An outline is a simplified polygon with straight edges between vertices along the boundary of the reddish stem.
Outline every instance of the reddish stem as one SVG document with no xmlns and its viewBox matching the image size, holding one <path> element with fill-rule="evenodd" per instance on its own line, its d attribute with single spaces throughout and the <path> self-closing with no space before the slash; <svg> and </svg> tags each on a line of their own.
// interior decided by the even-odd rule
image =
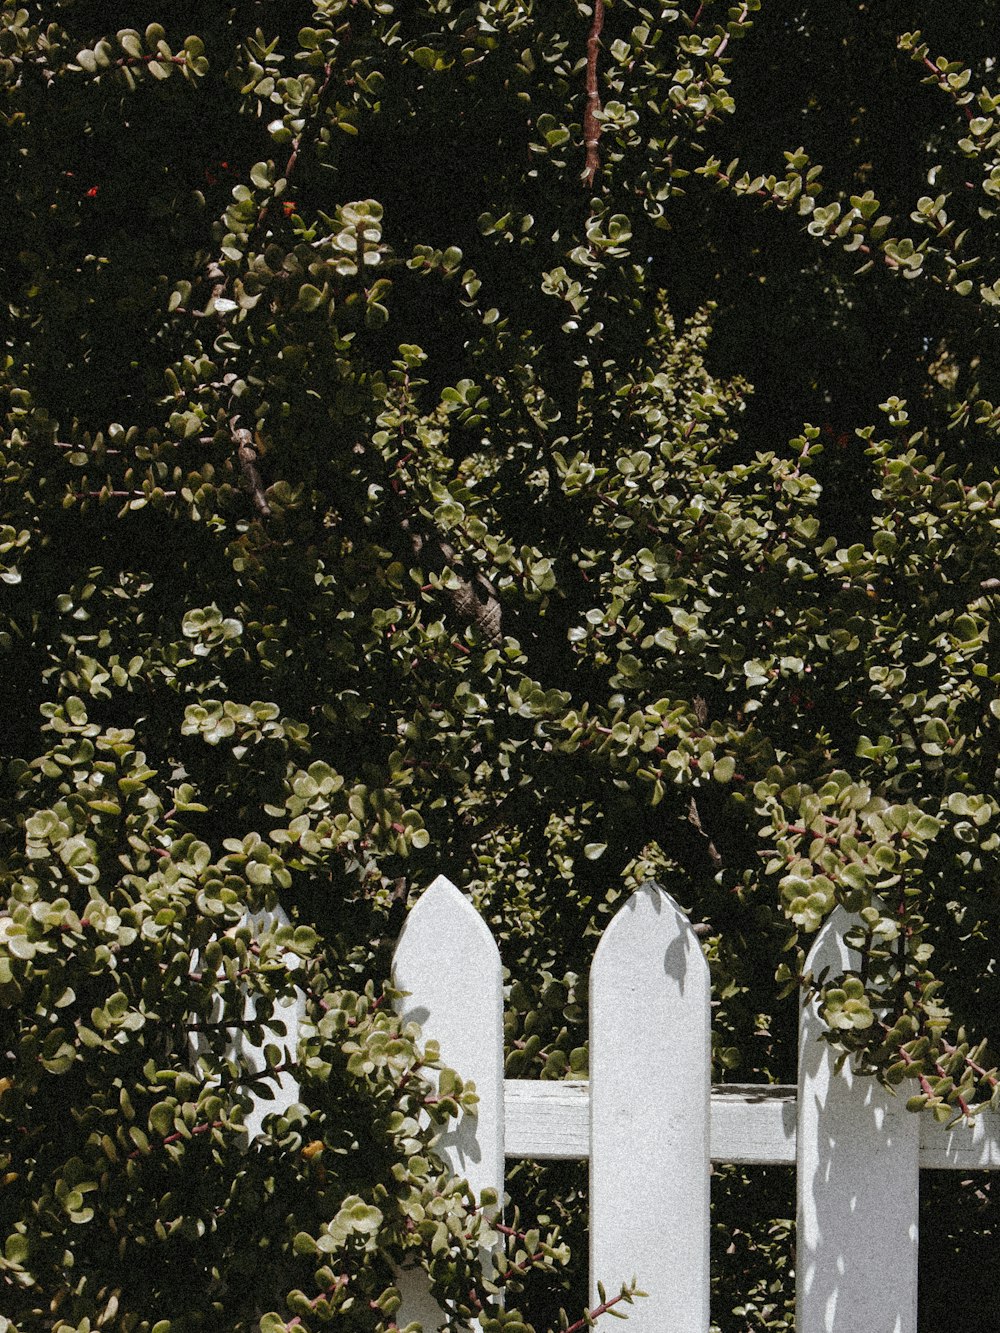
<svg viewBox="0 0 1000 1333">
<path fill-rule="evenodd" d="M 953 89 L 949 86 L 946 74 L 937 67 L 929 57 L 924 56 L 922 63 L 934 76 L 940 88 L 954 98 L 955 94 Z M 967 120 L 971 122 L 974 117 L 972 109 L 965 104 L 962 108 Z"/>
<path fill-rule="evenodd" d="M 721 58 L 729 42 L 730 34 L 728 30 L 720 45 L 714 54 L 716 59 Z M 736 23 L 741 24 L 745 21 L 748 15 L 748 5 L 744 3 L 738 18 L 736 19 Z"/>
<path fill-rule="evenodd" d="M 577 1321 L 566 1329 L 564 1333 L 580 1333 L 584 1329 L 590 1326 L 590 1322 L 607 1312 L 624 1299 L 624 1293 L 604 1302 L 590 1310 L 586 1316 Z"/>
<path fill-rule="evenodd" d="M 223 1121 L 216 1121 L 209 1123 L 204 1123 L 191 1127 L 189 1132 L 193 1136 L 202 1134 L 223 1126 Z M 160 1140 L 160 1146 L 167 1146 L 187 1136 L 180 1132 L 175 1132 Z M 129 1154 L 129 1160 L 136 1160 L 145 1155 L 141 1149 L 137 1149 Z"/>
</svg>

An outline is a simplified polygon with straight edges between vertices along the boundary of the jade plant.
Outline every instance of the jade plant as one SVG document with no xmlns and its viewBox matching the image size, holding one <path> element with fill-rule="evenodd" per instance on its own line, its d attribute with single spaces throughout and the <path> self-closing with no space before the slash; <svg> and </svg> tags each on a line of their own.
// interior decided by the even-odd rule
<svg viewBox="0 0 1000 1333">
<path fill-rule="evenodd" d="M 586 974 L 595 943 L 625 893 L 653 876 L 690 912 L 714 973 L 716 1080 L 792 1081 L 798 996 L 816 994 L 836 1049 L 940 1119 L 967 1117 L 994 1098 L 1000 727 L 996 536 L 996 79 L 983 19 L 970 9 L 950 51 L 901 15 L 880 14 L 865 52 L 873 91 L 847 90 L 858 132 L 827 123 L 843 17 L 796 6 L 499 0 L 313 0 L 312 6 L 117 7 L 58 1 L 0 8 L 4 207 L 0 672 L 4 687 L 0 951 L 0 1330 L 148 1332 L 397 1328 L 399 1270 L 419 1266 L 452 1318 L 489 1329 L 581 1328 L 634 1296 L 608 1273 L 610 1297 L 586 1314 L 568 1253 L 579 1253 L 585 1204 L 576 1175 L 516 1166 L 504 1223 L 435 1157 L 435 1136 L 451 1117 L 475 1113 L 475 1093 L 396 1012 L 389 960 L 408 907 L 439 872 L 466 888 L 498 938 L 508 975 L 506 1072 L 514 1078 L 586 1076 Z M 773 1211 L 737 1245 L 725 1171 L 717 1194 L 719 1316 L 790 1328 L 784 1186 L 760 1194 Z M 843 977 L 808 974 L 813 935 L 839 905 L 859 963 Z M 914 167 L 890 159 L 879 98 L 905 97 Z M 779 132 L 805 127 L 832 162 L 756 123 L 754 100 L 780 90 Z M 298 1087 L 293 1103 L 247 1126 L 282 1074 Z M 863 350 L 865 320 L 886 333 L 882 361 Z M 293 997 L 303 1013 L 294 1043 L 281 1022 Z"/>
</svg>

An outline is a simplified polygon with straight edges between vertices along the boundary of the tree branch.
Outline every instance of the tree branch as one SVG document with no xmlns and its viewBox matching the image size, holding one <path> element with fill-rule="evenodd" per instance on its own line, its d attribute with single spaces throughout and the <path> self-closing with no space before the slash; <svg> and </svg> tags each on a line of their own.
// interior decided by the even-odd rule
<svg viewBox="0 0 1000 1333">
<path fill-rule="evenodd" d="M 479 571 L 469 572 L 463 564 L 461 557 L 445 539 L 435 532 L 419 532 L 411 520 L 403 519 L 402 525 L 410 539 L 415 556 L 427 559 L 434 573 L 440 573 L 445 567 L 449 568 L 457 581 L 456 586 L 442 589 L 460 618 L 475 624 L 493 645 L 499 645 L 503 640 L 501 628 L 501 606 L 496 590 L 490 580 Z"/>
<path fill-rule="evenodd" d="M 256 465 L 257 453 L 253 445 L 253 438 L 249 430 L 238 425 L 239 417 L 235 416 L 230 419 L 230 427 L 233 439 L 237 447 L 237 455 L 244 485 L 249 492 L 260 515 L 265 519 L 271 516 L 271 512 L 260 475 Z"/>
<path fill-rule="evenodd" d="M 604 0 L 594 0 L 593 19 L 587 45 L 586 85 L 587 97 L 583 121 L 583 130 L 586 153 L 586 160 L 583 178 L 591 188 L 600 165 L 599 144 L 601 129 L 597 116 L 601 109 L 601 105 L 598 87 L 598 73 L 597 66 L 599 45 L 604 19 Z"/>
</svg>

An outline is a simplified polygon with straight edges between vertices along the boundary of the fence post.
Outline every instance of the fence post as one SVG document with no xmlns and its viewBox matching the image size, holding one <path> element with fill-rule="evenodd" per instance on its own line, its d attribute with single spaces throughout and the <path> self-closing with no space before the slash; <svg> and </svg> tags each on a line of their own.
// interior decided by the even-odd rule
<svg viewBox="0 0 1000 1333">
<path fill-rule="evenodd" d="M 833 1071 L 838 1052 L 820 1038 L 825 1028 L 814 999 L 803 999 L 800 1022 L 797 1152 L 798 1225 L 797 1230 L 797 1331 L 805 1333 L 916 1333 L 917 1295 L 917 1224 L 920 1116 L 906 1112 L 904 1096 L 894 1096 L 871 1078 L 854 1075 L 847 1061 L 839 1075 Z M 826 967 L 836 976 L 858 963 L 842 938 L 851 918 L 839 907 L 820 932 L 805 966 L 817 976 Z"/>
<path fill-rule="evenodd" d="M 244 1032 L 238 1030 L 233 1041 L 233 1053 L 246 1059 L 248 1068 L 259 1074 L 267 1074 L 265 1049 L 268 1044 L 276 1044 L 284 1049 L 288 1062 L 295 1064 L 299 1035 L 299 1027 L 304 1009 L 304 996 L 298 991 L 295 996 L 288 996 L 275 1002 L 272 1018 L 285 1024 L 285 1036 L 279 1036 L 271 1026 L 265 1026 L 262 1040 L 258 1044 L 248 1041 Z M 279 1074 L 270 1074 L 263 1080 L 269 1084 L 272 1091 L 272 1100 L 255 1097 L 253 1108 L 244 1121 L 251 1142 L 263 1134 L 263 1119 L 274 1112 L 282 1113 L 298 1101 L 300 1093 L 299 1082 L 293 1073 L 287 1070 Z M 246 923 L 256 930 L 290 925 L 289 919 L 284 909 L 279 905 L 272 909 L 247 914 Z M 243 1016 L 248 1019 L 255 1019 L 257 1006 L 255 996 L 247 994 Z"/>
<path fill-rule="evenodd" d="M 476 1085 L 479 1100 L 477 1117 L 462 1116 L 455 1127 L 439 1138 L 436 1149 L 454 1175 L 465 1178 L 478 1196 L 486 1188 L 494 1189 L 502 1201 L 504 1186 L 503 994 L 501 957 L 489 928 L 466 897 L 445 876 L 438 876 L 410 911 L 398 941 L 393 964 L 394 986 L 408 993 L 399 1006 L 403 1019 L 419 1023 L 426 1038 L 438 1041 L 442 1062 Z M 444 1320 L 444 1316 L 430 1300 L 423 1271 L 408 1270 L 398 1276 L 404 1303 L 398 1317 L 401 1326 L 410 1320 Z"/>
<path fill-rule="evenodd" d="M 684 914 L 658 885 L 649 882 L 634 893 L 613 918 L 595 952 L 590 981 L 590 1070 L 591 1116 L 590 1197 L 591 1290 L 596 1303 L 596 1281 L 604 1281 L 609 1298 L 634 1275 L 647 1295 L 628 1310 L 630 1333 L 705 1333 L 709 1326 L 710 976 L 702 950 Z"/>
</svg>

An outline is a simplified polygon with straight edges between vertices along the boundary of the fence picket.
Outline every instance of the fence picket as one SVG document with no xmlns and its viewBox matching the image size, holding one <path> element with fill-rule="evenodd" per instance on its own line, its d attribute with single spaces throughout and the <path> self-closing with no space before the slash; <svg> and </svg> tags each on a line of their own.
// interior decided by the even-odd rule
<svg viewBox="0 0 1000 1333">
<path fill-rule="evenodd" d="M 709 1323 L 709 1239 L 710 973 L 698 941 L 683 913 L 659 886 L 649 882 L 633 894 L 612 920 L 597 948 L 591 971 L 590 1016 L 591 1153 L 590 1178 L 591 1283 L 595 1301 L 597 1279 L 604 1280 L 609 1296 L 634 1274 L 648 1297 L 629 1309 L 629 1333 L 705 1333 Z"/>
<path fill-rule="evenodd" d="M 299 1037 L 299 1027 L 304 1008 L 304 996 L 298 991 L 295 997 L 286 997 L 275 1004 L 272 1017 L 284 1025 L 284 1035 L 279 1034 L 271 1025 L 265 1025 L 262 1042 L 251 1042 L 244 1032 L 236 1032 L 232 1045 L 234 1054 L 243 1058 L 249 1069 L 264 1075 L 268 1068 L 264 1051 L 268 1044 L 276 1044 L 284 1050 L 283 1064 L 294 1063 Z M 270 1086 L 271 1097 L 255 1099 L 254 1106 L 244 1121 L 251 1142 L 263 1133 L 263 1119 L 270 1114 L 284 1112 L 299 1099 L 299 1081 L 287 1070 L 279 1074 L 270 1074 L 261 1081 Z M 246 923 L 256 931 L 289 925 L 289 917 L 280 905 L 272 909 L 247 914 Z M 252 995 L 247 995 L 244 1007 L 244 1019 L 256 1018 L 257 1004 Z"/>
<path fill-rule="evenodd" d="M 420 1024 L 425 1036 L 438 1042 L 443 1063 L 459 1072 L 463 1079 L 474 1081 L 480 1099 L 477 1117 L 462 1116 L 455 1127 L 439 1138 L 437 1150 L 455 1176 L 464 1177 L 478 1196 L 486 1188 L 494 1189 L 502 1201 L 504 1186 L 503 990 L 501 957 L 489 928 L 462 893 L 445 876 L 438 876 L 410 911 L 394 954 L 393 975 L 395 987 L 408 993 L 399 1006 L 403 1018 Z M 435 1320 L 444 1320 L 444 1314 L 429 1300 L 424 1273 L 410 1270 L 398 1276 L 403 1302 L 399 1315 L 400 1326 L 419 1318 L 428 1330 Z"/>
<path fill-rule="evenodd" d="M 408 992 L 400 1011 L 439 1044 L 443 1061 L 477 1084 L 480 1115 L 465 1118 L 438 1143 L 442 1158 L 479 1193 L 493 1187 L 502 1198 L 505 1145 L 509 1157 L 591 1159 L 591 1286 L 603 1279 L 610 1297 L 634 1274 L 649 1297 L 629 1309 L 632 1333 L 704 1333 L 708 1326 L 709 1160 L 796 1164 L 798 1180 L 797 1333 L 915 1333 L 917 1305 L 917 1208 L 919 1166 L 957 1170 L 1000 1169 L 1000 1114 L 992 1112 L 950 1130 L 905 1111 L 905 1096 L 893 1097 L 870 1078 L 834 1071 L 836 1051 L 820 1039 L 824 1026 L 812 1000 L 801 1009 L 798 1087 L 709 1086 L 709 971 L 698 942 L 677 904 L 658 885 L 647 883 L 620 908 L 598 945 L 591 971 L 591 1066 L 589 1082 L 549 1083 L 503 1079 L 502 973 L 498 949 L 486 924 L 453 884 L 439 876 L 413 907 L 397 947 L 393 969 L 396 986 Z M 427 1333 L 454 1325 L 434 1302 L 422 1269 L 399 1274 L 403 1300 L 399 1321 L 419 1320 Z M 853 960 L 842 938 L 849 921 L 839 910 L 822 929 L 807 962 L 811 971 L 844 972 Z M 276 1100 L 260 1103 L 247 1121 L 254 1138 L 266 1113 L 295 1101 L 298 1086 L 291 1074 L 270 1075 Z M 274 1015 L 289 1026 L 283 1039 L 266 1024 L 264 1038 L 294 1049 L 301 997 L 278 1006 Z M 245 1053 L 263 1071 L 263 1056 L 247 1045 Z"/>
<path fill-rule="evenodd" d="M 870 1078 L 854 1076 L 847 1062 L 839 1075 L 833 1071 L 837 1052 L 819 1038 L 825 1028 L 814 1000 L 802 1005 L 800 1028 L 797 1152 L 798 1225 L 797 1232 L 797 1333 L 915 1333 L 917 1305 L 917 1214 L 919 1179 L 920 1117 L 905 1111 L 905 1096 L 894 1096 Z M 849 919 L 839 908 L 822 928 L 807 961 L 807 968 L 817 974 L 827 967 L 837 975 L 856 963 L 842 938 Z"/>
</svg>

